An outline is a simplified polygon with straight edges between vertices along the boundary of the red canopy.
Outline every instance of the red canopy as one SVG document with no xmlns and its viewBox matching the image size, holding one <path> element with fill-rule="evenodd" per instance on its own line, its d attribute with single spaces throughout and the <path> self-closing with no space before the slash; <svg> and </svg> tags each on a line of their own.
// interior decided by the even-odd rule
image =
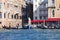
<svg viewBox="0 0 60 40">
<path fill-rule="evenodd" d="M 45 20 L 32 20 L 31 22 L 33 23 L 42 22 Z"/>
<path fill-rule="evenodd" d="M 32 23 L 42 22 L 46 21 L 44 22 L 51 22 L 56 21 L 60 21 L 60 18 L 49 18 L 46 20 L 31 20 Z"/>
<path fill-rule="evenodd" d="M 47 22 L 48 21 L 60 21 L 60 18 L 48 18 Z"/>
</svg>

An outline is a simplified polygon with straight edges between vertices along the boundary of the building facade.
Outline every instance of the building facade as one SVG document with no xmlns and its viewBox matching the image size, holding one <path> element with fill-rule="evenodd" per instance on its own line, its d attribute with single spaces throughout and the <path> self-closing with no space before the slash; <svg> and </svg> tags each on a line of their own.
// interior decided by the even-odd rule
<svg viewBox="0 0 60 40">
<path fill-rule="evenodd" d="M 60 0 L 48 0 L 48 18 L 60 18 Z"/>
<path fill-rule="evenodd" d="M 60 0 L 34 0 L 33 3 L 33 21 L 31 22 L 39 24 L 42 23 L 46 23 L 46 25 L 51 25 L 49 26 L 55 25 L 56 26 L 60 26 Z"/>
<path fill-rule="evenodd" d="M 53 21 L 49 23 L 52 25 L 53 23 L 55 26 L 57 26 L 55 25 L 60 26 L 60 0 L 48 0 L 48 20 Z"/>
<path fill-rule="evenodd" d="M 48 6 L 48 0 L 34 0 L 33 3 L 33 20 L 38 20 L 36 21 L 41 20 L 46 20 L 48 17 L 48 9 L 47 4 Z"/>
<path fill-rule="evenodd" d="M 25 0 L 25 4 L 27 5 L 23 8 L 22 9 L 22 14 L 23 12 L 22 19 L 23 25 L 22 23 L 23 26 L 28 24 L 28 19 L 29 17 L 32 21 L 33 19 L 33 0 Z"/>
<path fill-rule="evenodd" d="M 23 5 L 24 1 L 22 0 L 0 0 L 0 28 L 3 28 L 5 25 L 8 29 L 9 27 L 13 28 L 19 26 L 20 29 L 22 26 L 22 14 L 21 9 Z"/>
<path fill-rule="evenodd" d="M 33 3 L 33 16 L 34 14 L 33 19 L 36 20 L 40 20 L 47 19 L 48 15 L 48 10 L 46 6 L 47 6 L 48 1 L 44 0 L 34 0 Z"/>
<path fill-rule="evenodd" d="M 34 0 L 24 0 L 28 3 L 33 3 Z"/>
</svg>

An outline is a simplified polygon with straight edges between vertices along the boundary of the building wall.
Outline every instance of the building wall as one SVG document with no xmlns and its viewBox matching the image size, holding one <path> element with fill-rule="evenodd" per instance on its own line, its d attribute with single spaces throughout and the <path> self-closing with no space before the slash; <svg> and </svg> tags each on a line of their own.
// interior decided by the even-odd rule
<svg viewBox="0 0 60 40">
<path fill-rule="evenodd" d="M 54 4 L 53 5 L 52 0 L 48 0 L 48 18 L 60 18 L 60 7 L 59 9 L 60 4 L 60 0 L 54 0 Z M 54 9 L 54 17 L 53 15 L 52 11 L 53 12 Z"/>
<path fill-rule="evenodd" d="M 34 0 L 33 3 L 33 19 L 36 20 L 41 20 L 41 16 L 43 20 L 46 15 L 46 19 L 48 17 L 47 13 L 48 15 L 48 10 L 46 6 L 47 6 L 47 2 L 49 1 L 43 0 Z"/>
<path fill-rule="evenodd" d="M 39 19 L 39 14 L 38 14 L 39 9 L 38 8 L 40 6 L 38 5 L 39 0 L 35 0 L 33 1 L 33 18 L 35 20 L 35 17 L 37 17 L 37 19 Z M 37 16 L 38 15 L 38 16 Z"/>
<path fill-rule="evenodd" d="M 47 9 L 48 18 L 60 18 L 60 8 L 59 7 L 60 7 L 60 0 L 35 0 L 33 1 L 33 18 L 34 20 L 40 20 L 39 16 L 42 14 L 40 14 L 40 11 L 39 11 L 41 6 L 41 10 L 43 6 L 40 5 L 41 3 L 43 4 L 42 2 L 45 1 L 46 2 L 47 1 L 48 2 L 47 7 L 49 8 Z M 46 14 L 46 13 L 43 12 L 43 14 Z M 53 3 L 53 1 L 55 2 Z M 35 18 L 35 17 L 37 17 Z M 36 19 L 36 18 L 38 18 Z M 45 8 L 45 7 L 44 7 Z M 43 9 L 44 10 L 44 9 Z"/>
<path fill-rule="evenodd" d="M 60 18 L 60 0 L 56 0 L 56 5 L 55 3 L 56 8 L 55 11 L 56 9 L 55 16 L 59 18 Z"/>
<path fill-rule="evenodd" d="M 1 3 L 1 9 L 0 9 L 0 12 L 2 16 L 2 18 L 0 18 L 0 21 L 1 23 L 0 23 L 0 28 L 2 28 L 2 26 L 6 26 L 6 27 L 9 27 L 9 24 L 11 27 L 13 27 L 19 24 L 19 27 L 22 27 L 22 18 L 21 18 L 22 16 L 21 8 L 23 4 L 23 0 L 0 0 L 0 3 Z M 16 17 L 14 17 L 16 15 Z M 13 16 L 12 15 L 13 15 Z M 17 16 L 18 15 L 18 16 Z M 4 16 L 5 16 L 5 17 Z M 18 17 L 18 18 L 17 18 Z"/>
</svg>

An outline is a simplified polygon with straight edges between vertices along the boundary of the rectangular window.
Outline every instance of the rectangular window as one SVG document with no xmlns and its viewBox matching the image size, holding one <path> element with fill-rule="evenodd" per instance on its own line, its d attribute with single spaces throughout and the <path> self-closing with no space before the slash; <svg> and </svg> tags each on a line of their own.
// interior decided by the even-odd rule
<svg viewBox="0 0 60 40">
<path fill-rule="evenodd" d="M 0 23 L 1 25 L 1 21 Z"/>
<path fill-rule="evenodd" d="M 8 13 L 8 17 L 9 19 L 9 15 Z"/>
<path fill-rule="evenodd" d="M 43 4 L 42 6 L 41 4 L 39 8 L 41 9 L 44 8 Z"/>
<path fill-rule="evenodd" d="M 42 16 L 40 16 L 40 19 L 42 19 Z"/>
<path fill-rule="evenodd" d="M 41 11 L 41 14 L 44 14 L 44 11 Z"/>
<path fill-rule="evenodd" d="M 55 2 L 55 0 L 52 0 L 53 5 Z"/>
<path fill-rule="evenodd" d="M 4 13 L 4 18 L 6 18 L 6 13 Z"/>
<path fill-rule="evenodd" d="M 30 1 L 32 0 L 28 0 Z"/>
<path fill-rule="evenodd" d="M 34 12 L 37 13 L 37 10 Z"/>
<path fill-rule="evenodd" d="M 12 9 L 12 4 L 8 3 L 7 5 L 8 9 Z"/>
<path fill-rule="evenodd" d="M 16 5 L 15 4 L 14 9 L 17 13 L 18 11 L 18 6 Z"/>
<path fill-rule="evenodd" d="M 34 18 L 37 19 L 37 17 Z"/>
<path fill-rule="evenodd" d="M 59 3 L 59 7 L 60 9 L 60 5 Z"/>
<path fill-rule="evenodd" d="M 1 2 L 0 4 L 0 10 L 1 8 Z"/>
<path fill-rule="evenodd" d="M 44 16 L 44 19 L 46 19 L 46 16 Z"/>
<path fill-rule="evenodd" d="M 0 18 L 2 18 L 2 13 L 0 11 Z"/>
<path fill-rule="evenodd" d="M 22 16 L 20 16 L 20 19 L 22 19 Z"/>
</svg>

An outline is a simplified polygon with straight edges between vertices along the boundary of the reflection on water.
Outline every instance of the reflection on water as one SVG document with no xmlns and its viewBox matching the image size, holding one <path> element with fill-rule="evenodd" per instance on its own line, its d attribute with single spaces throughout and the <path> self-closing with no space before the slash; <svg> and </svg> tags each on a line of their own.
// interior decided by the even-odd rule
<svg viewBox="0 0 60 40">
<path fill-rule="evenodd" d="M 21 29 L 16 30 L 18 29 L 12 30 L 14 29 L 9 30 L 5 29 L 6 30 L 0 30 L 0 40 L 60 40 L 60 30 L 58 29 L 23 29 L 25 30 Z"/>
</svg>

